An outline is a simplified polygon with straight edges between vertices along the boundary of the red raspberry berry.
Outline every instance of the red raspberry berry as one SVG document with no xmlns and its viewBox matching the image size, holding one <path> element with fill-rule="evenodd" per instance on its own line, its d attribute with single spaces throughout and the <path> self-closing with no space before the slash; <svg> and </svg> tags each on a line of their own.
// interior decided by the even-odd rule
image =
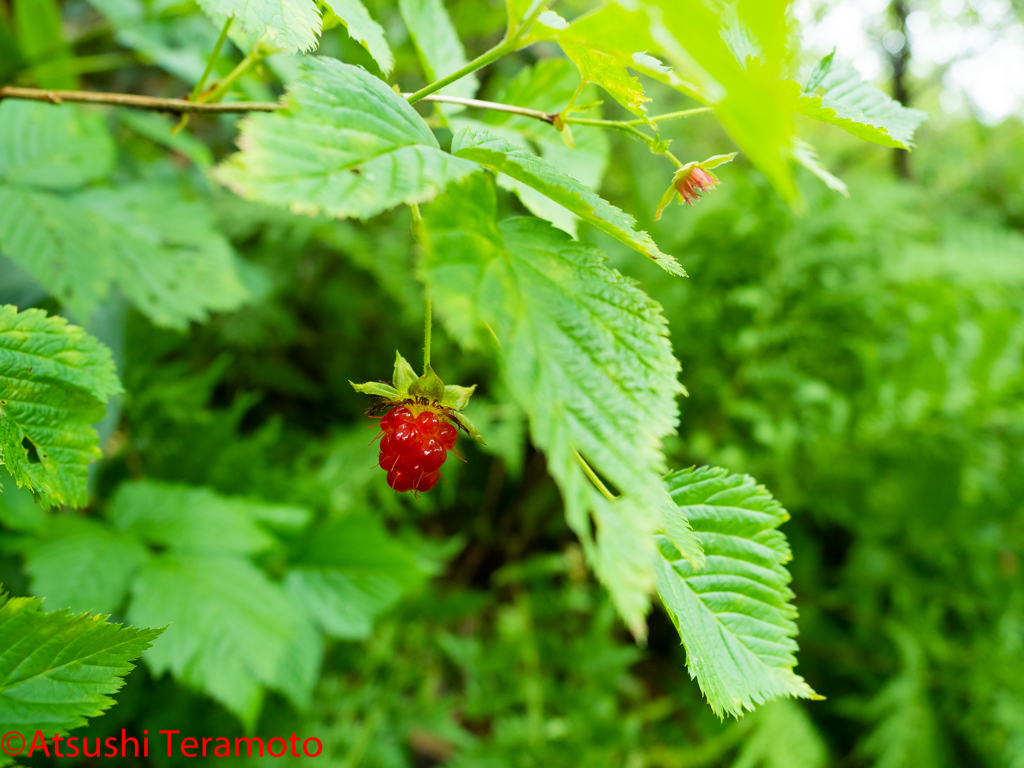
<svg viewBox="0 0 1024 768">
<path fill-rule="evenodd" d="M 391 444 L 398 453 L 405 453 L 413 450 L 419 441 L 419 434 L 414 422 L 404 422 L 398 424 L 391 434 Z"/>
<path fill-rule="evenodd" d="M 440 441 L 434 438 L 428 438 L 422 445 L 420 454 L 421 456 L 421 463 L 426 471 L 434 471 L 439 469 L 445 462 L 447 458 L 447 451 L 443 446 Z"/>
<path fill-rule="evenodd" d="M 437 414 L 430 411 L 423 411 L 415 418 L 407 408 L 399 406 L 388 411 L 380 421 L 382 432 L 379 456 L 380 466 L 386 471 L 388 485 L 396 491 L 401 492 L 412 490 L 427 491 L 434 487 L 440 478 L 440 468 L 446 462 L 448 451 L 453 449 L 457 438 L 457 430 L 449 423 L 438 418 Z"/>
<path fill-rule="evenodd" d="M 453 449 L 458 435 L 458 430 L 453 426 L 445 421 L 440 424 L 438 436 L 441 444 L 447 451 Z"/>
<path fill-rule="evenodd" d="M 410 411 L 403 407 L 396 407 L 388 411 L 381 420 L 380 424 L 382 430 L 386 432 L 394 430 L 399 423 L 410 422 L 414 420 Z"/>
<path fill-rule="evenodd" d="M 419 431 L 423 435 L 435 435 L 439 428 L 440 423 L 436 415 L 430 411 L 425 411 L 418 416 L 416 420 L 416 425 Z"/>
<path fill-rule="evenodd" d="M 410 474 L 396 467 L 396 468 L 388 472 L 387 478 L 389 486 L 398 492 L 405 492 L 413 489 L 415 482 Z"/>
<path fill-rule="evenodd" d="M 438 471 L 434 471 L 434 472 L 423 474 L 419 479 L 415 487 L 415 491 L 423 492 L 431 490 L 439 480 L 440 474 Z"/>
</svg>

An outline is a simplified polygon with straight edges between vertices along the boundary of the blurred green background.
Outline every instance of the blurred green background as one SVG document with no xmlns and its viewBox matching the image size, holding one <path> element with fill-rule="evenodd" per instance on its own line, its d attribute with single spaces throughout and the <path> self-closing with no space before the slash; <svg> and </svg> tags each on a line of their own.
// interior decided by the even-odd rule
<svg viewBox="0 0 1024 768">
<path fill-rule="evenodd" d="M 470 414 L 488 439 L 487 451 L 466 445 L 466 465 L 446 464 L 447 483 L 420 499 L 396 498 L 375 465 L 363 402 L 347 383 L 388 378 L 395 350 L 417 356 L 423 310 L 407 211 L 388 213 L 366 224 L 305 218 L 243 202 L 205 179 L 210 152 L 155 114 L 108 113 L 119 151 L 114 180 L 174 186 L 205 205 L 242 258 L 252 302 L 182 332 L 159 329 L 124 303 L 111 299 L 91 318 L 75 318 L 114 349 L 127 392 L 102 425 L 105 455 L 92 480 L 99 506 L 124 478 L 151 478 L 312 508 L 330 516 L 368 509 L 414 546 L 431 579 L 380 619 L 368 640 L 330 644 L 311 710 L 302 714 L 272 693 L 256 731 L 318 736 L 324 743 L 323 764 L 342 766 L 544 766 L 799 768 L 873 766 L 880 768 L 1024 767 L 1024 264 L 1024 129 L 1019 116 L 1024 42 L 1018 13 L 1008 2 L 922 2 L 799 4 L 809 46 L 852 46 L 852 57 L 880 86 L 930 113 L 913 154 L 877 147 L 811 121 L 800 128 L 850 190 L 846 198 L 799 170 L 806 210 L 791 210 L 743 158 L 719 169 L 722 185 L 692 208 L 674 206 L 656 223 L 651 216 L 668 177 L 663 161 L 617 133 L 597 153 L 607 167 L 601 190 L 682 262 L 690 278 L 674 279 L 585 224 L 578 230 L 665 307 L 688 395 L 667 452 L 674 467 L 711 464 L 754 475 L 789 509 L 802 674 L 826 701 L 773 703 L 740 720 L 717 721 L 686 673 L 677 634 L 660 608 L 652 613 L 649 645 L 636 647 L 587 569 L 562 514 L 559 494 L 487 360 L 463 354 L 438 330 L 432 358 L 445 381 L 481 385 Z M 68 0 L 52 39 L 14 47 L 18 31 L 0 23 L 0 76 L 21 84 L 181 96 L 190 89 L 218 30 L 189 3 Z M 199 693 L 139 665 L 112 711 L 89 726 L 93 735 L 164 728 L 213 735 L 242 733 L 237 719 Z M 42 515 L 4 479 L 1 580 L 15 595 L 34 592 L 22 539 Z M 483 50 L 502 29 L 504 8 L 497 0 L 456 0 L 448 6 L 471 55 Z M 673 150 L 686 162 L 733 149 L 711 119 L 672 123 Z M 482 93 L 497 99 L 523 65 L 559 67 L 555 49 L 537 47 L 484 71 Z M 63 309 L 9 260 L 1 260 L 0 303 Z M 368 2 L 391 36 L 403 88 L 422 83 L 394 6 Z M 219 158 L 231 150 L 235 118 L 194 118 L 190 127 Z M 252 99 L 270 98 L 290 76 L 289 60 L 277 60 L 243 82 Z M 377 70 L 365 52 L 338 29 L 325 33 L 321 51 Z M 693 105 L 654 88 L 663 109 Z M 518 198 L 502 192 L 506 212 L 523 211 Z M 992 50 L 1003 56 L 978 66 L 977 54 Z M 12 19 L 8 0 L 0 0 L 0 19 Z M 228 45 L 222 69 L 240 58 Z"/>
</svg>

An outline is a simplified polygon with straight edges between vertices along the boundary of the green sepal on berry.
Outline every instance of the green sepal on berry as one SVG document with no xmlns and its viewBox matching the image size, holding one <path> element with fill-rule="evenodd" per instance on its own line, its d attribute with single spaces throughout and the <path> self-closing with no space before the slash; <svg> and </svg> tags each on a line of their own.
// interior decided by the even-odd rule
<svg viewBox="0 0 1024 768">
<path fill-rule="evenodd" d="M 429 365 L 422 376 L 418 376 L 413 368 L 397 351 L 392 383 L 380 382 L 350 383 L 357 392 L 379 398 L 369 409 L 375 412 L 403 404 L 416 414 L 426 409 L 452 422 L 479 443 L 484 444 L 482 436 L 470 420 L 459 412 L 467 406 L 477 386 L 465 387 L 456 385 L 446 386 Z"/>
</svg>

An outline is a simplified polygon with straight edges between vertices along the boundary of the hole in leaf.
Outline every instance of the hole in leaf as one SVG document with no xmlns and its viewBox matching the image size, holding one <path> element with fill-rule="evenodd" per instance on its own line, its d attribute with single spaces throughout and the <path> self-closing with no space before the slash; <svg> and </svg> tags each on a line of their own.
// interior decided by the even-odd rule
<svg viewBox="0 0 1024 768">
<path fill-rule="evenodd" d="M 30 465 L 31 464 L 38 464 L 41 462 L 38 451 L 36 447 L 28 437 L 25 437 L 22 442 L 22 446 L 27 452 Z"/>
</svg>

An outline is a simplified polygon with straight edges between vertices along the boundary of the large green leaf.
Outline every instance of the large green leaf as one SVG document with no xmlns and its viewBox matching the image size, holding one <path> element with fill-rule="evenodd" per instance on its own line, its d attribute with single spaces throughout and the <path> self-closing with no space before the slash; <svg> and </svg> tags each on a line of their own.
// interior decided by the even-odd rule
<svg viewBox="0 0 1024 768">
<path fill-rule="evenodd" d="M 46 192 L 35 191 L 25 187 L 0 185 L 0 252 L 21 266 L 74 314 L 83 320 L 88 320 L 93 310 L 107 294 L 113 269 L 113 250 L 102 225 L 85 209 L 59 196 Z"/>
<path fill-rule="evenodd" d="M 625 63 L 619 58 L 596 49 L 570 41 L 562 41 L 561 46 L 566 54 L 576 65 L 584 82 L 596 84 L 605 90 L 620 104 L 635 115 L 646 116 L 646 102 L 651 101 L 645 95 L 639 80 L 628 73 Z"/>
<path fill-rule="evenodd" d="M 32 594 L 45 599 L 47 608 L 67 608 L 73 611 L 112 613 L 118 610 L 127 593 L 130 580 L 146 561 L 149 553 L 135 536 L 110 529 L 96 521 L 72 515 L 52 516 L 38 540 L 27 550 L 25 568 L 32 580 Z"/>
<path fill-rule="evenodd" d="M 241 281 L 230 242 L 218 231 L 208 200 L 185 199 L 172 185 L 135 183 L 108 189 L 88 190 L 74 198 L 74 202 L 94 214 L 105 235 L 113 266 L 110 276 L 133 304 L 157 325 L 185 330 L 191 321 L 204 322 L 211 312 L 237 310 L 250 296 Z"/>
<path fill-rule="evenodd" d="M 285 111 L 251 116 L 242 122 L 241 150 L 216 169 L 216 177 L 247 199 L 291 207 L 293 211 L 312 214 L 321 211 L 340 217 L 367 218 L 397 205 L 425 202 L 441 192 L 448 184 L 476 170 L 476 165 L 443 152 L 427 125 L 409 104 L 380 80 L 357 67 L 326 59 L 308 59 L 303 65 L 303 77 L 287 91 Z"/>
<path fill-rule="evenodd" d="M 153 544 L 168 547 L 178 554 L 221 554 L 250 555 L 272 548 L 277 541 L 267 532 L 268 526 L 294 530 L 303 527 L 309 519 L 309 512 L 303 508 L 264 504 L 243 499 L 224 497 L 208 489 L 141 481 L 121 484 L 111 504 L 108 517 L 116 528 L 133 533 Z"/>
<path fill-rule="evenodd" d="M 132 663 L 161 633 L 161 629 L 137 629 L 106 622 L 102 616 L 73 615 L 66 611 L 44 613 L 37 598 L 3 598 L 0 610 L 0 730 L 17 730 L 31 740 L 31 735 L 37 728 L 49 735 L 86 725 L 86 718 L 100 715 L 115 702 L 109 697 L 121 688 L 124 677 L 135 667 Z M 16 740 L 11 746 L 17 750 L 19 744 Z"/>
<path fill-rule="evenodd" d="M 598 54 L 610 64 L 614 62 L 622 69 L 613 75 L 618 79 L 624 76 L 627 68 L 677 88 L 691 95 L 696 93 L 697 87 L 680 79 L 673 71 L 649 53 L 661 48 L 652 31 L 652 20 L 643 4 L 612 2 L 603 3 L 597 8 L 574 19 L 570 25 L 549 20 L 549 24 L 535 23 L 523 41 L 527 45 L 544 40 L 556 41 L 564 47 L 580 47 L 593 54 Z M 658 29 L 664 42 L 663 30 Z"/>
<path fill-rule="evenodd" d="M 0 385 L 0 458 L 21 486 L 26 485 L 33 489 L 42 505 L 51 506 L 65 503 L 83 507 L 88 501 L 86 483 L 89 462 L 100 455 L 97 434 L 90 425 L 102 419 L 107 398 L 121 391 L 109 350 L 77 326 L 69 325 L 63 318 L 46 316 L 44 311 L 32 309 L 19 313 L 14 306 L 2 306 L 0 310 Z"/>
<path fill-rule="evenodd" d="M 87 112 L 73 105 L 53 106 L 32 101 L 6 100 L 0 103 L 0 182 L 50 189 L 71 189 L 106 177 L 112 172 L 115 159 L 115 147 L 102 116 L 93 112 Z"/>
<path fill-rule="evenodd" d="M 169 671 L 180 681 L 204 691 L 237 715 L 251 729 L 262 705 L 265 686 L 284 692 L 300 707 L 307 703 L 319 666 L 322 651 L 319 639 L 302 612 L 293 605 L 282 589 L 247 561 L 235 558 L 167 555 L 151 559 L 132 585 L 132 602 L 127 614 L 134 623 L 170 624 L 161 642 L 146 652 L 145 659 L 156 675 Z"/>
<path fill-rule="evenodd" d="M 905 107 L 863 79 L 857 70 L 844 61 L 836 60 L 833 52 L 818 63 L 796 104 L 796 108 L 800 113 L 819 120 L 840 126 L 855 136 L 887 146 L 909 149 L 913 146 L 913 137 L 917 126 L 927 118 L 927 113 Z"/>
<path fill-rule="evenodd" d="M 486 131 L 475 131 L 467 125 L 453 138 L 452 151 L 457 157 L 466 158 L 499 171 L 537 190 L 577 215 L 648 257 L 671 274 L 686 275 L 674 257 L 662 253 L 647 233 L 635 229 L 636 219 L 603 199 L 589 188 L 528 151 Z"/>
<path fill-rule="evenodd" d="M 399 8 L 416 48 L 427 79 L 431 82 L 446 76 L 462 68 L 468 61 L 461 41 L 442 0 L 399 0 Z M 472 73 L 441 89 L 438 93 L 471 98 L 476 95 L 479 84 L 476 75 Z"/>
<path fill-rule="evenodd" d="M 394 67 L 394 56 L 387 41 L 384 30 L 371 16 L 361 0 L 332 0 L 329 4 L 331 10 L 345 26 L 350 36 L 361 44 L 370 54 L 385 75 L 389 75 Z"/>
<path fill-rule="evenodd" d="M 792 558 L 787 541 L 778 528 L 789 516 L 769 493 L 747 476 L 729 474 L 728 470 L 707 467 L 676 472 L 665 480 L 673 500 L 685 515 L 702 544 L 706 558 L 704 567 L 696 570 L 665 537 L 658 537 L 661 554 L 655 565 L 658 592 L 686 647 L 688 667 L 716 714 L 738 716 L 764 702 L 784 696 L 816 698 L 816 694 L 793 670 L 796 664 L 796 609 L 791 603 L 790 576 L 784 565 Z"/>
<path fill-rule="evenodd" d="M 417 568 L 413 554 L 389 536 L 375 519 L 366 515 L 350 515 L 334 521 L 314 532 L 285 579 L 285 588 L 297 603 L 306 607 L 311 618 L 331 636 L 348 639 L 365 639 L 371 634 L 374 618 L 391 605 L 405 592 L 423 580 L 423 573 Z"/>
<path fill-rule="evenodd" d="M 190 321 L 205 321 L 211 312 L 238 308 L 250 295 L 239 279 L 234 254 L 227 240 L 217 230 L 207 203 L 182 198 L 172 185 L 129 184 L 113 189 L 89 189 L 69 199 L 19 186 L 0 186 L 0 251 L 26 269 L 37 281 L 79 317 L 88 319 L 115 283 L 132 302 L 157 325 L 185 329 Z"/>
<path fill-rule="evenodd" d="M 255 40 L 267 35 L 269 45 L 284 53 L 307 52 L 316 48 L 321 30 L 321 18 L 315 0 L 198 0 L 199 6 L 219 24 L 223 24 L 228 17 L 234 17 L 234 26 Z"/>
<path fill-rule="evenodd" d="M 676 426 L 679 365 L 671 353 L 660 308 L 620 274 L 606 267 L 600 254 L 538 219 L 518 218 L 496 223 L 494 189 L 486 178 L 478 175 L 455 188 L 426 209 L 427 245 L 423 267 L 430 293 L 452 334 L 470 348 L 498 339 L 503 376 L 512 395 L 528 415 L 534 444 L 546 452 L 549 470 L 561 487 L 569 520 L 632 631 L 642 635 L 654 552 L 652 535 L 661 525 L 660 513 L 671 504 L 660 479 L 664 466 L 659 440 Z M 616 503 L 605 500 L 585 477 L 576 450 L 622 494 Z"/>
</svg>

